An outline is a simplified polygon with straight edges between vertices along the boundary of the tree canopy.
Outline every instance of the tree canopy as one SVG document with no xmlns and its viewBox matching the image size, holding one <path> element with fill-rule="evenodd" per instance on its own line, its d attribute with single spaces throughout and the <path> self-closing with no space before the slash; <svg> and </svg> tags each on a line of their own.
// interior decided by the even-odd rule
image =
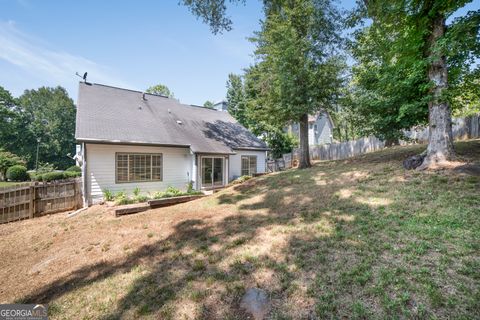
<svg viewBox="0 0 480 320">
<path fill-rule="evenodd" d="M 174 93 L 165 85 L 161 84 L 157 84 L 148 88 L 146 91 L 148 93 L 165 96 L 169 98 L 174 98 Z"/>
<path fill-rule="evenodd" d="M 232 74 L 232 73 L 228 75 L 226 100 L 227 100 L 228 111 L 239 123 L 248 128 L 252 126 L 247 116 L 246 111 L 246 107 L 247 99 L 242 78 L 240 75 Z"/>
<path fill-rule="evenodd" d="M 208 100 L 203 104 L 204 107 L 212 109 L 214 105 L 214 103 L 212 101 Z"/>
<path fill-rule="evenodd" d="M 473 61 L 480 56 L 479 34 L 480 18 L 480 11 L 472 12 L 457 18 L 447 25 L 446 21 L 452 14 L 465 5 L 469 1 L 409 1 L 397 0 L 386 3 L 382 1 L 361 2 L 356 12 L 357 17 L 372 19 L 370 26 L 359 29 L 355 34 L 355 40 L 351 48 L 352 52 L 358 63 L 353 69 L 353 107 L 360 116 L 364 131 L 387 139 L 401 137 L 401 130 L 429 122 L 430 138 L 425 164 L 451 159 L 454 153 L 451 129 L 451 107 L 457 110 L 468 107 L 467 104 L 479 96 L 474 84 L 478 79 L 478 71 L 472 68 Z"/>
<path fill-rule="evenodd" d="M 39 161 L 51 163 L 61 169 L 71 166 L 74 162 L 67 154 L 73 154 L 75 150 L 75 137 L 74 139 L 76 109 L 73 102 L 64 88 L 60 87 L 53 88 L 43 87 L 36 90 L 27 90 L 19 97 L 15 99 L 4 89 L 0 88 L 3 103 L 0 103 L 0 115 L 5 126 L 0 129 L 0 147 L 25 159 L 29 168 L 34 168 L 36 159 L 36 151 L 38 146 Z"/>
<path fill-rule="evenodd" d="M 340 35 L 341 29 L 341 16 L 337 10 L 330 1 L 314 1 L 294 0 L 292 1 L 276 1 L 265 5 L 266 16 L 261 28 L 251 40 L 257 45 L 255 53 L 256 65 L 247 72 L 248 78 L 256 80 L 250 82 L 255 92 L 254 103 L 249 104 L 251 113 L 255 115 L 256 119 L 277 126 L 283 126 L 290 122 L 300 122 L 300 147 L 299 168 L 310 167 L 308 145 L 308 114 L 313 114 L 321 109 L 332 107 L 342 84 L 342 72 L 345 66 L 344 60 L 338 53 L 338 47 L 341 41 Z"/>
</svg>

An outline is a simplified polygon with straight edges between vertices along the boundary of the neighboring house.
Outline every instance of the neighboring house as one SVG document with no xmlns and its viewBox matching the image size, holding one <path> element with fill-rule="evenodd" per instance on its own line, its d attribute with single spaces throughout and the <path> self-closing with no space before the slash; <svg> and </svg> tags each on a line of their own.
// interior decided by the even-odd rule
<svg viewBox="0 0 480 320">
<path fill-rule="evenodd" d="M 326 144 L 333 143 L 333 133 L 334 125 L 332 120 L 328 112 L 323 109 L 314 115 L 309 115 L 308 118 L 309 125 L 308 132 L 308 136 L 309 144 L 312 145 Z M 293 123 L 286 127 L 284 130 L 298 137 L 299 137 L 299 123 Z"/>
<path fill-rule="evenodd" d="M 228 103 L 224 100 L 220 101 L 214 104 L 213 107 L 215 110 L 222 111 L 228 111 L 227 104 Z"/>
<path fill-rule="evenodd" d="M 130 194 L 137 186 L 143 193 L 165 190 L 169 185 L 184 190 L 191 181 L 195 189 L 211 189 L 224 186 L 230 181 L 242 175 L 251 175 L 265 172 L 266 144 L 238 123 L 226 112 L 221 112 L 211 109 L 181 104 L 179 101 L 156 95 L 98 84 L 80 83 L 78 100 L 76 124 L 76 139 L 79 145 L 76 158 L 82 164 L 85 198 L 88 205 L 103 199 L 103 190 L 107 189 L 113 192 L 125 191 Z"/>
</svg>

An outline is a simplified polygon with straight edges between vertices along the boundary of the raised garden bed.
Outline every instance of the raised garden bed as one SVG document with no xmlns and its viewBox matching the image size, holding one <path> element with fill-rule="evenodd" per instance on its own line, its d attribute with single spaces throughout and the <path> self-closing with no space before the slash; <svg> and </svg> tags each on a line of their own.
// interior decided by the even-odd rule
<svg viewBox="0 0 480 320">
<path fill-rule="evenodd" d="M 174 197 L 160 199 L 150 200 L 146 203 L 142 203 L 127 205 L 115 209 L 115 216 L 119 216 L 141 212 L 154 208 L 156 208 L 174 205 L 176 204 L 188 202 L 206 196 L 202 194 L 197 195 L 190 195 Z"/>
</svg>

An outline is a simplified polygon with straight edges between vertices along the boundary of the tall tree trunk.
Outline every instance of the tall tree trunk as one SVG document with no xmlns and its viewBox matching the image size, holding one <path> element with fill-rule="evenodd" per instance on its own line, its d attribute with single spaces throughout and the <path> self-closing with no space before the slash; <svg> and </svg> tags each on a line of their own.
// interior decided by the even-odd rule
<svg viewBox="0 0 480 320">
<path fill-rule="evenodd" d="M 310 159 L 309 154 L 308 129 L 308 114 L 305 114 L 301 116 L 299 123 L 299 148 L 299 168 L 302 169 L 311 167 Z"/>
<path fill-rule="evenodd" d="M 431 89 L 432 99 L 429 103 L 429 141 L 427 149 L 427 154 L 422 164 L 418 169 L 423 169 L 434 166 L 439 163 L 451 160 L 455 156 L 453 141 L 451 118 L 451 110 L 449 105 L 441 95 L 448 86 L 448 73 L 445 55 L 435 52 L 434 48 L 438 41 L 445 34 L 445 19 L 442 14 L 434 18 L 432 28 L 432 32 L 428 40 L 429 52 L 429 57 L 432 61 L 428 71 L 429 80 L 434 83 L 434 87 Z"/>
</svg>

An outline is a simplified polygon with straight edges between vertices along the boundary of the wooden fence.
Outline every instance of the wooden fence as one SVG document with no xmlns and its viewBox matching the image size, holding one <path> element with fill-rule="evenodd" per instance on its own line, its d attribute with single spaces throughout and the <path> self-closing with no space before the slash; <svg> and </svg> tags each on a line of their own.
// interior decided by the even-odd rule
<svg viewBox="0 0 480 320">
<path fill-rule="evenodd" d="M 385 146 L 385 142 L 373 136 L 345 142 L 321 145 L 310 146 L 310 158 L 314 160 L 338 160 L 353 157 L 362 154 L 383 149 Z M 456 118 L 452 119 L 452 132 L 455 140 L 476 138 L 480 137 L 480 114 L 462 118 Z M 267 162 L 267 168 L 269 172 L 278 171 L 292 167 L 298 159 L 298 150 L 296 149 L 290 154 L 284 154 L 282 158 Z M 411 141 L 401 141 L 400 144 L 405 145 L 413 142 L 418 143 L 427 143 L 429 134 L 428 128 L 419 127 L 403 132 Z"/>
<path fill-rule="evenodd" d="M 468 139 L 480 137 L 480 114 L 476 114 L 465 118 L 452 118 L 452 130 L 453 138 L 456 140 Z M 404 132 L 407 137 L 419 143 L 427 143 L 429 136 L 429 131 L 428 127 L 418 127 L 410 129 Z M 404 145 L 408 142 L 403 142 Z"/>
<path fill-rule="evenodd" d="M 42 183 L 36 182 L 26 183 L 0 188 L 0 223 L 3 223 L 36 217 L 46 214 L 76 209 L 82 206 L 81 187 L 81 179 L 74 180 L 47 182 Z"/>
<path fill-rule="evenodd" d="M 311 159 L 316 160 L 335 160 L 344 159 L 356 156 L 362 154 L 379 150 L 384 148 L 385 142 L 373 136 L 368 137 L 355 140 L 338 143 L 321 145 L 310 146 L 310 155 Z"/>
</svg>

